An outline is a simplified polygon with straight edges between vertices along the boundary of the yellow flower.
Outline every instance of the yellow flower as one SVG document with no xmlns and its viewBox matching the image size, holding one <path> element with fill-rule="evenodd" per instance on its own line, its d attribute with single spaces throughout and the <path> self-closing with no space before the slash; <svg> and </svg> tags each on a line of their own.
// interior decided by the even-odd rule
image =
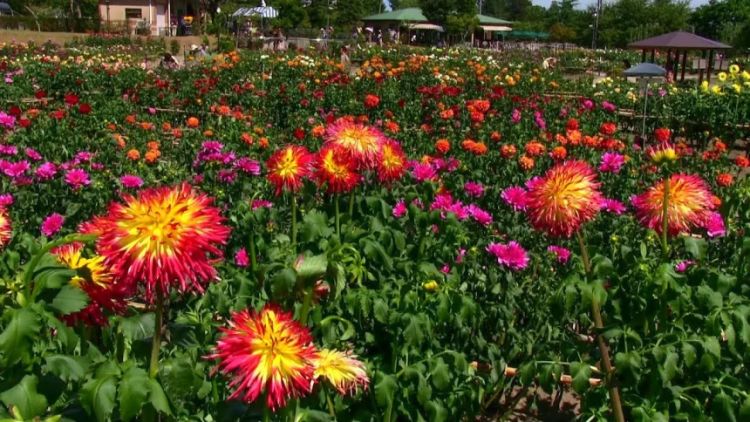
<svg viewBox="0 0 750 422">
<path fill-rule="evenodd" d="M 748 80 L 750 80 L 750 73 L 747 71 L 743 71 L 741 75 L 743 79 Z"/>
<path fill-rule="evenodd" d="M 429 292 L 433 292 L 437 290 L 439 286 L 436 280 L 429 280 L 423 284 L 423 288 L 427 291 Z"/>
<path fill-rule="evenodd" d="M 740 69 L 738 65 L 734 64 L 730 66 L 729 69 L 730 74 L 734 75 L 738 74 Z"/>
<path fill-rule="evenodd" d="M 702 91 L 707 92 L 709 88 L 709 84 L 708 81 L 703 81 L 700 86 Z"/>
<path fill-rule="evenodd" d="M 356 356 L 349 352 L 344 352 L 335 350 L 321 349 L 312 360 L 315 379 L 322 378 L 329 382 L 339 393 L 343 395 L 355 393 L 360 386 L 366 390 L 370 382 L 363 363 L 356 359 Z"/>
<path fill-rule="evenodd" d="M 722 92 L 721 87 L 717 85 L 715 85 L 711 87 L 711 92 L 715 94 L 721 94 Z"/>
<path fill-rule="evenodd" d="M 724 72 L 720 72 L 718 75 L 718 79 L 722 82 L 726 81 L 727 78 L 727 74 Z"/>
<path fill-rule="evenodd" d="M 740 93 L 742 92 L 742 88 L 740 84 L 735 83 L 734 85 L 733 83 L 733 87 L 736 93 Z"/>
</svg>

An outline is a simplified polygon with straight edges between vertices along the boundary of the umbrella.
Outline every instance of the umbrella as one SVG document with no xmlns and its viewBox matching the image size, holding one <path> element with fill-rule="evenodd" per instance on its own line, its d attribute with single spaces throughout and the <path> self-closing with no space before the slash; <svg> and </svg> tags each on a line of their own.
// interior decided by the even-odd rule
<svg viewBox="0 0 750 422">
<path fill-rule="evenodd" d="M 647 108 L 648 92 L 648 86 L 649 82 L 652 77 L 662 77 L 666 75 L 666 69 L 653 63 L 640 63 L 624 71 L 623 74 L 627 77 L 637 77 L 641 78 L 641 82 L 644 86 L 644 105 L 641 138 L 643 138 L 645 134 Z"/>
</svg>

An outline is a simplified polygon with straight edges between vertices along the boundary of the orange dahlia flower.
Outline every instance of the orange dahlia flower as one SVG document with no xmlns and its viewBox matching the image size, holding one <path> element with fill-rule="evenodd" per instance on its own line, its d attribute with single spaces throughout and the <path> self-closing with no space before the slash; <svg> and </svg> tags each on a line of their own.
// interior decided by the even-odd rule
<svg viewBox="0 0 750 422">
<path fill-rule="evenodd" d="M 595 217 L 599 211 L 601 202 L 603 198 L 598 189 L 600 185 L 596 179 L 596 173 L 588 164 L 582 161 L 567 161 L 552 168 L 542 177 L 528 182 L 528 206 L 527 211 L 531 224 L 535 229 L 544 231 L 553 236 L 569 237 L 579 229 L 581 225 Z"/>
<path fill-rule="evenodd" d="M 98 234 L 97 252 L 105 258 L 105 262 L 118 281 L 135 288 L 140 281 L 144 286 L 146 299 L 151 302 L 155 293 L 166 295 L 173 285 L 181 291 L 195 290 L 202 293 L 203 289 L 201 282 L 215 279 L 216 273 L 212 263 L 223 255 L 218 246 L 226 243 L 230 229 L 223 224 L 224 219 L 209 197 L 195 192 L 187 183 L 173 187 L 151 188 L 140 191 L 137 196 L 123 195 L 123 203 L 113 203 L 105 216 L 96 218 L 86 231 Z"/>
<path fill-rule="evenodd" d="M 305 147 L 293 145 L 289 145 L 277 151 L 267 160 L 266 165 L 269 173 L 268 176 L 269 181 L 275 185 L 277 195 L 281 194 L 282 190 L 286 189 L 295 192 L 302 186 L 303 180 L 311 175 L 314 157 Z"/>
<path fill-rule="evenodd" d="M 233 314 L 228 328 L 220 328 L 223 334 L 210 358 L 219 360 L 219 369 L 223 374 L 232 376 L 229 386 L 235 390 L 229 399 L 240 399 L 248 403 L 256 400 L 264 392 L 267 406 L 273 410 L 283 407 L 290 398 L 300 397 L 310 393 L 312 389 L 315 369 L 312 363 L 316 353 L 309 330 L 293 319 L 291 313 L 285 312 L 273 305 L 267 305 L 259 312 L 246 310 Z"/>
</svg>

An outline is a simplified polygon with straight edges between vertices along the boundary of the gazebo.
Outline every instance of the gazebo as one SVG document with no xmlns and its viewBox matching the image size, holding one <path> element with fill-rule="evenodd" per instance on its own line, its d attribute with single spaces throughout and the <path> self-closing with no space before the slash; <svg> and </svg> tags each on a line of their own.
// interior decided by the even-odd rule
<svg viewBox="0 0 750 422">
<path fill-rule="evenodd" d="M 714 51 L 719 50 L 726 50 L 731 48 L 731 46 L 687 32 L 681 31 L 677 31 L 634 42 L 628 45 L 629 49 L 642 49 L 642 61 L 646 61 L 646 55 L 647 51 L 651 51 L 650 61 L 654 63 L 655 53 L 656 50 L 666 50 L 667 54 L 667 72 L 672 74 L 676 81 L 678 70 L 681 66 L 681 72 L 680 80 L 684 81 L 687 58 L 688 51 L 695 50 L 701 51 L 703 59 L 708 53 L 708 59 L 706 67 L 706 78 L 710 82 L 711 69 L 713 60 Z M 699 76 L 699 84 L 703 79 L 703 69 L 701 66 Z M 682 54 L 681 61 L 679 55 Z"/>
</svg>

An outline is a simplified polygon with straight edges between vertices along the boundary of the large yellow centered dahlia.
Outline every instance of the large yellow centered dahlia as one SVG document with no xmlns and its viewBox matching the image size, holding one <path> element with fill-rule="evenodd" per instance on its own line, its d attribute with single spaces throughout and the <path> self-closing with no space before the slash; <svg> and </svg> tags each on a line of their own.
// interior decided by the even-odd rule
<svg viewBox="0 0 750 422">
<path fill-rule="evenodd" d="M 107 325 L 107 319 L 104 312 L 120 313 L 126 310 L 125 299 L 128 293 L 125 285 L 115 282 L 105 263 L 105 258 L 97 255 L 89 258 L 83 255 L 84 244 L 78 242 L 66 244 L 52 250 L 52 253 L 60 263 L 71 269 L 77 273 L 70 279 L 70 284 L 86 292 L 90 300 L 88 305 L 80 311 L 67 315 L 62 316 L 63 320 L 70 325 L 75 325 L 79 322 L 92 325 Z"/>
<path fill-rule="evenodd" d="M 685 174 L 675 174 L 670 177 L 667 206 L 668 234 L 675 235 L 688 232 L 696 228 L 706 228 L 711 236 L 723 233 L 724 227 L 720 216 L 715 211 L 714 196 L 705 181 L 698 176 Z M 664 180 L 658 182 L 642 194 L 632 197 L 631 201 L 635 209 L 636 216 L 643 225 L 660 233 L 663 232 Z"/>
<path fill-rule="evenodd" d="M 289 398 L 304 396 L 312 391 L 314 368 L 311 363 L 316 353 L 309 330 L 293 319 L 291 314 L 269 304 L 259 312 L 251 311 L 243 311 L 233 314 L 228 328 L 221 328 L 223 335 L 210 358 L 219 360 L 219 370 L 232 378 L 229 386 L 235 389 L 229 399 L 240 399 L 248 403 L 256 400 L 262 393 L 266 393 L 266 405 L 273 410 L 284 406 Z"/>
<path fill-rule="evenodd" d="M 603 198 L 598 189 L 600 185 L 597 181 L 595 172 L 588 164 L 582 161 L 567 161 L 550 169 L 543 177 L 532 180 L 528 183 L 527 206 L 527 213 L 533 228 L 544 231 L 553 236 L 569 237 L 579 229 L 581 225 L 595 217 L 599 211 L 601 202 Z"/>
<path fill-rule="evenodd" d="M 4 208 L 0 207 L 0 250 L 2 250 L 10 241 L 12 234 L 12 229 L 10 219 L 8 213 Z"/>
<path fill-rule="evenodd" d="M 314 157 L 305 147 L 293 145 L 289 145 L 277 151 L 267 160 L 268 178 L 270 182 L 274 184 L 276 191 L 278 196 L 284 189 L 296 192 L 302 186 L 304 179 L 311 175 L 312 165 Z"/>
<path fill-rule="evenodd" d="M 399 143 L 393 140 L 388 140 L 383 142 L 378 161 L 378 177 L 381 182 L 389 183 L 397 180 L 401 178 L 405 171 L 407 162 L 407 159 Z"/>
<path fill-rule="evenodd" d="M 328 127 L 325 134 L 325 145 L 335 147 L 343 153 L 347 155 L 357 163 L 358 169 L 374 169 L 377 164 L 377 160 L 383 143 L 386 138 L 384 134 L 378 129 L 374 127 L 356 123 L 352 119 L 341 118 Z"/>
<path fill-rule="evenodd" d="M 366 390 L 370 382 L 362 362 L 357 360 L 355 356 L 348 352 L 344 352 L 335 350 L 321 349 L 317 354 L 313 360 L 314 372 L 314 376 L 316 380 L 321 378 L 327 380 L 341 395 L 352 394 L 360 387 Z"/>
<path fill-rule="evenodd" d="M 135 288 L 139 282 L 143 283 L 146 299 L 152 302 L 154 293 L 166 295 L 172 286 L 178 287 L 180 291 L 204 291 L 201 283 L 216 278 L 216 272 L 212 263 L 223 255 L 219 246 L 225 243 L 231 230 L 223 224 L 224 219 L 209 197 L 204 194 L 197 194 L 187 183 L 178 186 L 146 189 L 134 196 L 128 195 L 123 196 L 124 203 L 112 203 L 106 216 L 97 218 L 88 231 L 98 233 L 97 250 L 105 259 L 115 278 Z"/>
<path fill-rule="evenodd" d="M 356 171 L 356 167 L 354 162 L 346 157 L 339 154 L 337 148 L 323 147 L 318 153 L 315 176 L 319 184 L 326 184 L 329 193 L 343 193 L 351 191 L 357 184 L 360 180 L 360 176 Z"/>
</svg>

